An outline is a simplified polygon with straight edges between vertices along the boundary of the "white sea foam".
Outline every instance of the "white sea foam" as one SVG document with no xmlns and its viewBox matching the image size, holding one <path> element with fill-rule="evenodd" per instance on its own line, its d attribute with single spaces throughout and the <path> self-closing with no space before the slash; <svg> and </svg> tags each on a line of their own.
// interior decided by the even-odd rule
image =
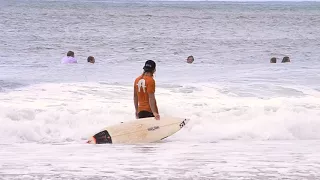
<svg viewBox="0 0 320 180">
<path fill-rule="evenodd" d="M 228 93 L 222 93 L 212 86 L 196 84 L 196 87 L 191 85 L 169 88 L 157 88 L 157 98 L 160 111 L 163 116 L 174 116 L 191 118 L 190 122 L 183 131 L 176 135 L 174 139 L 180 141 L 212 141 L 224 139 L 243 139 L 266 140 L 271 139 L 275 140 L 288 139 L 319 139 L 320 135 L 317 130 L 320 126 L 320 107 L 319 92 L 313 92 L 300 97 L 274 97 L 270 98 L 244 97 Z M 33 85 L 0 95 L 2 112 L 1 124 L 1 136 L 3 142 L 48 142 L 83 141 L 92 133 L 106 126 L 124 121 L 133 120 L 134 109 L 132 99 L 132 86 L 111 85 L 98 83 L 58 83 Z"/>
<path fill-rule="evenodd" d="M 173 143 L 150 144 L 134 145 L 105 145 L 97 146 L 73 144 L 69 145 L 59 144 L 44 144 L 46 145 L 32 144 L 0 145 L 0 163 L 0 174 L 2 179 L 225 179 L 229 180 L 234 179 L 315 179 L 319 177 L 319 141 L 301 141 L 297 147 L 296 141 L 282 141 L 274 142 L 252 141 L 248 142 L 244 141 L 226 141 L 219 143 L 181 143 L 177 142 Z M 18 151 L 20 156 L 16 156 Z"/>
</svg>

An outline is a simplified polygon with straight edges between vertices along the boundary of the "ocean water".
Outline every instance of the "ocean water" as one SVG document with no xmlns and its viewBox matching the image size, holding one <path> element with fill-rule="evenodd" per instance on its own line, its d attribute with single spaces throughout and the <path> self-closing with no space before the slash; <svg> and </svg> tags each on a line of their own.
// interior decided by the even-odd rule
<svg viewBox="0 0 320 180">
<path fill-rule="evenodd" d="M 229 2 L 101 1 L 31 1 L 0 1 L 0 179 L 320 179 L 320 172 L 320 33 L 320 2 Z M 122 145 L 89 145 L 85 143 L 89 136 L 106 126 L 134 119 L 134 109 L 132 97 L 133 80 L 141 74 L 144 63 L 148 58 L 157 62 L 156 83 L 156 94 L 160 115 L 191 118 L 190 122 L 179 132 L 159 143 Z M 74 51 L 79 64 L 60 64 L 60 60 L 70 50 Z M 95 57 L 96 64 L 88 64 L 85 59 L 91 55 Z M 196 58 L 194 64 L 187 64 L 186 59 L 190 54 Z M 291 63 L 280 63 L 284 56 L 290 56 Z M 277 57 L 277 64 L 269 64 L 270 57 Z"/>
</svg>

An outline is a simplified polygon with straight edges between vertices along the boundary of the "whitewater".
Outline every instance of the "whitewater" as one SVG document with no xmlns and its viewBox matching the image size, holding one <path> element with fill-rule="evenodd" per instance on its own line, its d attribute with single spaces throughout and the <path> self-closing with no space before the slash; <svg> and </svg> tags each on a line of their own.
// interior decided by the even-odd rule
<svg viewBox="0 0 320 180">
<path fill-rule="evenodd" d="M 141 1 L 134 2 L 90 1 L 1 1 L 0 10 L 0 179 L 320 179 L 320 173 L 320 38 L 320 3 L 312 2 L 159 2 Z M 156 79 L 156 94 L 160 115 L 190 118 L 190 122 L 180 131 L 161 142 L 145 144 L 91 145 L 85 143 L 89 136 L 107 126 L 134 119 L 133 90 L 133 80 L 141 74 L 144 61 L 151 59 L 157 63 Z M 78 60 L 78 64 L 60 64 L 61 60 L 70 49 Z M 195 57 L 195 63 L 187 64 L 185 60 L 190 54 Z M 86 63 L 87 56 L 95 56 L 96 64 Z M 280 63 L 284 56 L 290 56 L 291 63 Z M 277 57 L 277 64 L 269 63 L 271 57 Z"/>
</svg>

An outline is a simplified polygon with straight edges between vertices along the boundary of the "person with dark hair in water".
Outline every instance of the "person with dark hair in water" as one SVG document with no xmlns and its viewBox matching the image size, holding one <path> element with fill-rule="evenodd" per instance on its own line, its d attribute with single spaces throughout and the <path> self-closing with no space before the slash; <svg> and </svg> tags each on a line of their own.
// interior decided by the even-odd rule
<svg viewBox="0 0 320 180">
<path fill-rule="evenodd" d="M 270 59 L 270 63 L 276 63 L 276 61 L 277 61 L 275 57 L 273 57 Z"/>
<path fill-rule="evenodd" d="M 281 63 L 285 63 L 290 62 L 290 58 L 287 56 L 283 57 L 283 58 Z"/>
<path fill-rule="evenodd" d="M 138 119 L 140 118 L 155 117 L 156 120 L 160 120 L 160 116 L 158 110 L 157 104 L 155 96 L 155 81 L 153 78 L 153 76 L 156 70 L 156 63 L 151 60 L 147 60 L 143 68 L 144 70 L 143 74 L 136 78 L 134 82 L 134 101 L 136 118 Z"/>
<path fill-rule="evenodd" d="M 187 64 L 188 63 L 190 64 L 194 62 L 194 58 L 191 54 L 191 56 L 188 56 L 187 60 Z"/>
<path fill-rule="evenodd" d="M 87 59 L 87 62 L 94 64 L 95 62 L 95 58 L 93 56 L 89 56 Z"/>
<path fill-rule="evenodd" d="M 74 56 L 74 52 L 72 51 L 68 51 L 67 54 L 67 56 L 62 59 L 61 62 L 61 63 L 65 64 L 72 63 L 77 63 L 77 61 Z"/>
</svg>

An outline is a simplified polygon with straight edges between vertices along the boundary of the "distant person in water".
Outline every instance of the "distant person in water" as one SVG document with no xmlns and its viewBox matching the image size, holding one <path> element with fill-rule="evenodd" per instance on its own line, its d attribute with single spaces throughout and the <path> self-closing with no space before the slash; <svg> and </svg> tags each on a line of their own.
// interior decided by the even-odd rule
<svg viewBox="0 0 320 180">
<path fill-rule="evenodd" d="M 65 64 L 72 63 L 77 63 L 77 61 L 74 57 L 74 52 L 72 51 L 68 51 L 67 54 L 67 56 L 63 58 L 62 57 L 61 63 Z"/>
<path fill-rule="evenodd" d="M 287 56 L 283 57 L 283 58 L 281 63 L 285 63 L 290 62 L 290 58 Z"/>
<path fill-rule="evenodd" d="M 275 57 L 273 57 L 270 59 L 270 63 L 276 63 L 276 61 L 277 61 Z"/>
<path fill-rule="evenodd" d="M 151 60 L 147 60 L 143 68 L 144 70 L 143 74 L 137 77 L 134 82 L 134 101 L 136 118 L 138 119 L 140 118 L 155 117 L 156 120 L 160 120 L 160 116 L 158 110 L 157 104 L 155 96 L 155 81 L 153 77 L 154 74 L 156 70 L 156 63 Z"/>
<path fill-rule="evenodd" d="M 87 59 L 87 62 L 94 64 L 95 62 L 95 58 L 93 56 L 89 56 Z"/>
<path fill-rule="evenodd" d="M 186 62 L 190 64 L 194 62 L 194 57 L 192 56 L 188 56 L 187 60 L 188 61 Z"/>
</svg>

